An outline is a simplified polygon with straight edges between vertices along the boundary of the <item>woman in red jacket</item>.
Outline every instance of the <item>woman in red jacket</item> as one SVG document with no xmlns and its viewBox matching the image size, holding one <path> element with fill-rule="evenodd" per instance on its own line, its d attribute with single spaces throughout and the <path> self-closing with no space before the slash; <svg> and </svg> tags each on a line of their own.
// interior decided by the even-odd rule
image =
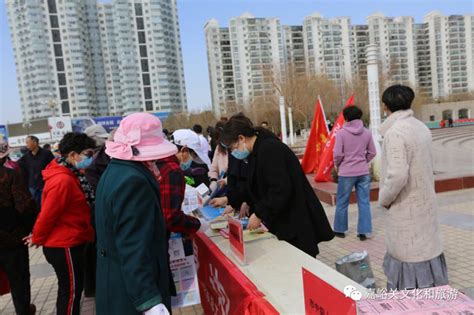
<svg viewBox="0 0 474 315">
<path fill-rule="evenodd" d="M 94 194 L 85 177 L 79 171 L 88 167 L 92 160 L 93 149 L 95 145 L 95 141 L 84 134 L 74 133 L 67 133 L 58 145 L 61 153 L 61 158 L 52 161 L 42 173 L 45 183 L 42 199 L 42 207 L 31 236 L 26 239 L 29 244 L 43 246 L 43 252 L 48 262 L 54 267 L 58 280 L 58 293 L 56 305 L 58 315 L 80 314 L 80 303 L 83 287 L 83 264 L 84 244 L 94 240 L 94 231 L 91 224 L 90 207 L 94 201 Z"/>
</svg>

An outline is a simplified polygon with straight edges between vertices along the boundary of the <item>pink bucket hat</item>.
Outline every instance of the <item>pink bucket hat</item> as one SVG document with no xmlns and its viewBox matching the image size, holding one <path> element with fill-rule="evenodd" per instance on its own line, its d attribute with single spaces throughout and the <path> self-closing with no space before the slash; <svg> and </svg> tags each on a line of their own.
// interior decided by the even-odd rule
<svg viewBox="0 0 474 315">
<path fill-rule="evenodd" d="M 123 160 L 138 161 L 149 161 L 156 160 L 171 156 L 177 153 L 177 147 L 165 139 L 163 134 L 161 121 L 156 116 L 146 113 L 136 113 L 128 116 L 122 120 L 119 127 L 116 131 L 114 137 L 114 141 L 106 141 L 106 152 L 110 157 Z"/>
</svg>

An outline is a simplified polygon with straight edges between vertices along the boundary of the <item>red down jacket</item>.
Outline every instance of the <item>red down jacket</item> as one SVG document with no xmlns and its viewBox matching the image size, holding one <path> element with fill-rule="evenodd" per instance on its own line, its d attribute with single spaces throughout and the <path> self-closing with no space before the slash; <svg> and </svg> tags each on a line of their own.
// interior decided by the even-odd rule
<svg viewBox="0 0 474 315">
<path fill-rule="evenodd" d="M 35 244 L 50 247 L 58 247 L 63 248 L 77 246 L 94 240 L 94 232 L 91 222 L 91 211 L 81 187 L 78 179 L 73 172 L 53 160 L 42 173 L 45 183 L 42 198 L 41 210 L 33 230 L 32 242 Z"/>
</svg>

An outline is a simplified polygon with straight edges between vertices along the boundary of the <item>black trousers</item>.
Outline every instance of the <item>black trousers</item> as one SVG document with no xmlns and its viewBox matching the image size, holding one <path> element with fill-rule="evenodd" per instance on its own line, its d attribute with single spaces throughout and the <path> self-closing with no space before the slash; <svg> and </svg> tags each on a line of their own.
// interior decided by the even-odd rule
<svg viewBox="0 0 474 315">
<path fill-rule="evenodd" d="M 96 262 L 97 258 L 96 251 L 96 242 L 92 243 L 87 243 L 85 246 L 84 269 L 84 295 L 87 297 L 95 297 L 96 277 Z"/>
<path fill-rule="evenodd" d="M 82 295 L 84 278 L 84 245 L 74 247 L 66 248 L 59 248 L 43 247 L 43 252 L 47 260 L 53 267 L 57 276 L 58 282 L 58 291 L 56 305 L 57 311 L 57 315 L 80 315 L 80 303 Z"/>
<path fill-rule="evenodd" d="M 17 247 L 5 248 L 0 248 L 0 266 L 7 275 L 10 286 L 12 298 L 17 315 L 30 315 L 30 309 L 31 296 L 30 285 L 30 276 L 29 265 L 28 246 L 15 246 Z"/>
</svg>

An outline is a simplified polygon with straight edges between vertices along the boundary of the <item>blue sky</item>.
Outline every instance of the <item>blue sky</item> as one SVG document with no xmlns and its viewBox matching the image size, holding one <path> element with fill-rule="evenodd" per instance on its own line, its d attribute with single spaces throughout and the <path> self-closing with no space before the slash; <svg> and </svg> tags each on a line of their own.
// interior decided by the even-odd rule
<svg viewBox="0 0 474 315">
<path fill-rule="evenodd" d="M 397 16 L 404 15 L 413 16 L 416 22 L 421 22 L 424 15 L 433 10 L 440 10 L 444 15 L 457 14 L 469 14 L 474 12 L 474 0 L 468 0 L 334 0 L 177 0 L 180 18 L 181 34 L 188 105 L 191 110 L 211 107 L 206 50 L 203 26 L 209 19 L 215 18 L 219 21 L 221 26 L 227 26 L 230 18 L 248 11 L 259 17 L 280 17 L 282 24 L 302 24 L 303 18 L 314 12 L 320 12 L 324 17 L 349 16 L 354 24 L 365 24 L 367 15 L 380 11 L 387 16 Z M 13 55 L 7 22 L 5 4 L 1 3 L 0 9 L 0 123 L 21 121 L 21 115 Z"/>
</svg>

